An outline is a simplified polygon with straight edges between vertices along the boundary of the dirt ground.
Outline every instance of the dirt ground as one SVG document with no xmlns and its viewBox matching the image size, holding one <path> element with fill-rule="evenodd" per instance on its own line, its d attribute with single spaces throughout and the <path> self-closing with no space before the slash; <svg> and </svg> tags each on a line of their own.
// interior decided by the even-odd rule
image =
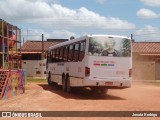
<svg viewBox="0 0 160 120">
<path fill-rule="evenodd" d="M 134 83 L 131 88 L 120 90 L 109 90 L 107 94 L 102 94 L 94 93 L 88 89 L 73 89 L 73 93 L 67 93 L 61 90 L 61 86 L 55 87 L 48 86 L 47 84 L 43 83 L 30 83 L 26 85 L 26 89 L 25 94 L 18 95 L 6 100 L 0 100 L 0 111 L 159 111 L 160 109 L 160 86 L 151 85 L 147 85 Z M 61 118 L 55 117 L 57 118 L 40 118 L 42 119 L 46 119 L 48 120 L 53 119 L 57 119 L 59 120 L 64 119 L 71 120 L 69 119 L 78 120 L 82 119 L 89 120 L 104 120 L 108 119 L 113 120 L 121 119 L 123 120 L 134 119 L 139 120 L 143 119 L 147 120 L 154 119 L 152 120 L 158 119 L 156 120 L 160 119 L 160 118 L 140 118 L 142 117 L 134 118 L 113 118 L 115 117 L 109 118 L 95 118 L 97 117 L 91 118 L 92 117 L 85 118 L 81 117 L 81 118 L 74 117 L 70 118 L 69 117 L 65 118 Z M 33 118 L 24 118 L 28 120 L 30 120 Z M 23 118 L 21 118 L 16 118 L 16 120 L 19 120 Z M 5 119 L 10 119 L 8 118 L 2 118 Z"/>
</svg>

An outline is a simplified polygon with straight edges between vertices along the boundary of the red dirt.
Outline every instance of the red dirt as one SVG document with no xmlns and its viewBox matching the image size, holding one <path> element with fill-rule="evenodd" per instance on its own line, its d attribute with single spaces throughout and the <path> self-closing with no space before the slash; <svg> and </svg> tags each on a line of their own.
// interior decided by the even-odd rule
<svg viewBox="0 0 160 120">
<path fill-rule="evenodd" d="M 133 84 L 131 88 L 120 90 L 109 90 L 107 94 L 105 95 L 94 93 L 87 89 L 73 89 L 73 93 L 70 94 L 62 91 L 60 86 L 56 87 L 51 87 L 46 84 L 43 84 L 31 83 L 26 85 L 26 89 L 25 94 L 22 94 L 11 98 L 6 100 L 1 100 L 0 103 L 0 111 L 156 111 L 160 110 L 160 87 L 151 85 Z M 86 119 L 95 120 L 93 119 L 104 120 L 108 119 L 112 120 L 115 119 L 120 119 L 124 120 L 133 119 L 137 120 L 137 119 L 141 120 L 142 118 L 94 118 L 96 117 L 92 118 L 85 118 Z M 77 120 L 83 119 L 83 118 L 72 118 L 73 120 Z M 52 118 L 40 118 L 43 119 L 48 119 L 50 120 Z M 153 120 L 158 119 L 156 120 L 160 119 L 160 118 L 152 118 Z M 63 118 L 64 119 L 70 120 L 71 118 Z M 150 120 L 151 118 L 143 118 L 144 119 Z M 16 118 L 16 120 L 20 120 L 22 118 Z M 63 119 L 61 118 L 53 118 L 56 119 Z M 30 119 L 32 118 L 27 118 Z"/>
</svg>

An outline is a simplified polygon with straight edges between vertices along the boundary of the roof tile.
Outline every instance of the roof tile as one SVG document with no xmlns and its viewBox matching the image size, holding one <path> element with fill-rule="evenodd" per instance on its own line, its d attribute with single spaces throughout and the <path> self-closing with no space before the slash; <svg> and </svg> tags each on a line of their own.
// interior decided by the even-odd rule
<svg viewBox="0 0 160 120">
<path fill-rule="evenodd" d="M 32 52 L 35 51 L 33 52 L 38 52 L 42 51 L 42 41 L 27 41 L 22 47 L 22 51 Z M 58 41 L 54 42 L 44 41 L 44 51 L 47 51 L 49 47 L 55 45 L 59 43 L 62 43 L 60 42 L 56 42 Z"/>
<path fill-rule="evenodd" d="M 149 53 L 160 53 L 160 42 L 135 42 L 131 44 L 133 45 L 132 46 L 133 52 Z"/>
<path fill-rule="evenodd" d="M 133 42 L 132 45 L 133 52 L 148 53 L 160 53 L 160 42 Z M 22 51 L 31 52 L 41 52 L 42 50 L 42 41 L 27 41 L 22 47 Z M 49 47 L 55 45 L 59 43 L 60 43 L 62 42 L 53 41 L 55 42 L 51 41 L 53 42 L 48 41 L 44 41 L 44 50 L 47 51 Z"/>
</svg>

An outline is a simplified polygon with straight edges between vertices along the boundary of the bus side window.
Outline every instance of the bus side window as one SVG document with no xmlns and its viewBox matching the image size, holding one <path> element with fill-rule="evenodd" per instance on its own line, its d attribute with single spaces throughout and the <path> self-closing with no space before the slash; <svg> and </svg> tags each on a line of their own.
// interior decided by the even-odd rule
<svg viewBox="0 0 160 120">
<path fill-rule="evenodd" d="M 63 50 L 62 61 L 64 62 L 65 61 L 64 58 L 65 51 L 65 47 L 64 45 Z"/>
<path fill-rule="evenodd" d="M 63 59 L 64 61 L 68 61 L 68 46 L 65 46 L 64 49 L 64 55 Z"/>
<path fill-rule="evenodd" d="M 48 51 L 47 50 L 44 54 L 45 59 L 47 59 L 49 55 Z"/>
<path fill-rule="evenodd" d="M 73 59 L 73 49 L 74 47 L 72 43 L 69 47 L 69 48 L 68 61 L 72 61 Z"/>
<path fill-rule="evenodd" d="M 48 63 L 51 63 L 52 61 L 52 53 L 51 55 L 52 51 L 50 51 L 49 54 L 48 59 Z"/>
<path fill-rule="evenodd" d="M 59 62 L 59 53 L 60 49 L 58 49 L 60 48 L 56 49 L 56 62 Z"/>
<path fill-rule="evenodd" d="M 82 61 L 85 55 L 85 50 L 86 42 L 84 41 L 83 40 L 80 44 L 80 48 L 79 61 Z"/>
<path fill-rule="evenodd" d="M 54 59 L 53 55 L 54 51 L 52 49 L 50 52 L 50 58 L 51 62 L 54 62 Z"/>
<path fill-rule="evenodd" d="M 55 56 L 56 50 L 53 50 L 51 56 L 51 62 L 57 62 L 54 60 L 56 60 Z"/>
<path fill-rule="evenodd" d="M 76 62 L 78 62 L 79 56 L 79 48 L 80 50 L 79 44 L 81 43 L 76 43 L 74 49 L 74 55 L 73 60 Z"/>
<path fill-rule="evenodd" d="M 61 47 L 60 50 L 60 57 L 59 55 L 60 62 L 63 62 L 63 47 Z"/>
</svg>

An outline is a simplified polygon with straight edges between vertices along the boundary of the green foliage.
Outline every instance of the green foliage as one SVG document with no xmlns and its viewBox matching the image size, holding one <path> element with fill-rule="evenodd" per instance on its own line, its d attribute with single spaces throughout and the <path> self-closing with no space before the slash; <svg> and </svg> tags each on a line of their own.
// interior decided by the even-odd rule
<svg viewBox="0 0 160 120">
<path fill-rule="evenodd" d="M 126 39 L 124 39 L 122 43 L 123 45 L 123 50 L 122 54 L 124 57 L 127 56 L 131 56 L 131 44 L 130 40 Z"/>
<path fill-rule="evenodd" d="M 89 52 L 93 53 L 92 54 L 96 53 L 100 54 L 102 52 L 103 48 L 102 44 L 99 43 L 95 40 L 91 38 L 90 40 L 89 47 Z"/>
<path fill-rule="evenodd" d="M 27 83 L 47 83 L 47 80 L 45 79 L 40 79 L 29 77 L 27 79 Z"/>
</svg>

